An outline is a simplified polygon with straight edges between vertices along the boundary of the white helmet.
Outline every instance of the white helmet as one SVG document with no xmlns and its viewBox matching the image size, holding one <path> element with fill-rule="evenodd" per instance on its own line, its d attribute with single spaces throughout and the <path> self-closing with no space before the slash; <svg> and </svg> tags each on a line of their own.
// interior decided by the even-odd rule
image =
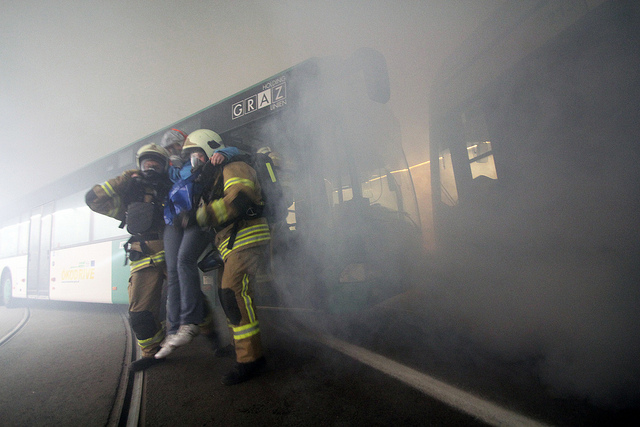
<svg viewBox="0 0 640 427">
<path fill-rule="evenodd" d="M 169 154 L 166 149 L 156 144 L 152 143 L 153 144 L 147 144 L 143 146 L 137 151 L 136 158 L 136 162 L 138 169 L 141 169 L 141 165 L 142 161 L 146 158 L 151 158 L 155 159 L 159 161 L 163 164 L 163 171 L 167 172 L 169 163 Z"/>
<path fill-rule="evenodd" d="M 223 148 L 225 147 L 222 142 L 222 138 L 214 131 L 206 129 L 200 129 L 190 133 L 182 147 L 183 154 L 187 150 L 198 148 L 202 149 L 208 157 L 211 157 L 216 149 Z"/>
</svg>

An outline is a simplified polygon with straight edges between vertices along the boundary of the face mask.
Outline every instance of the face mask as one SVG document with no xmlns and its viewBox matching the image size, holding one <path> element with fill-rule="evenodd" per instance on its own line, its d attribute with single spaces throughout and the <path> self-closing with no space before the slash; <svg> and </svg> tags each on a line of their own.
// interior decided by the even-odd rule
<svg viewBox="0 0 640 427">
<path fill-rule="evenodd" d="M 142 171 L 143 176 L 146 180 L 151 181 L 159 180 L 161 176 L 159 172 L 151 168 L 146 170 Z"/>
<path fill-rule="evenodd" d="M 140 167 L 143 172 L 151 170 L 154 170 L 159 173 L 162 171 L 163 167 L 162 165 L 158 164 L 157 160 L 145 159 L 141 162 Z"/>
<path fill-rule="evenodd" d="M 197 167 L 203 163 L 195 152 L 191 156 L 190 160 L 191 162 L 192 168 L 196 168 Z"/>
</svg>

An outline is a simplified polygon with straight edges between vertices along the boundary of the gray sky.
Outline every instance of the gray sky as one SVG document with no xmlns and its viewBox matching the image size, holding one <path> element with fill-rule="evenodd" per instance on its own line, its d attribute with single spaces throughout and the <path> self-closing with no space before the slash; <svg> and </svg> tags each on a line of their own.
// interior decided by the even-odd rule
<svg viewBox="0 0 640 427">
<path fill-rule="evenodd" d="M 175 1 L 3 0 L 0 21 L 0 142 L 5 160 L 0 208 L 11 209 L 8 201 L 67 174 L 88 163 L 310 57 L 334 55 L 346 57 L 362 46 L 381 50 L 388 60 L 392 89 L 391 105 L 401 124 L 404 147 L 412 163 L 424 162 L 428 154 L 428 93 L 435 71 L 444 58 L 499 4 L 500 0 L 348 1 Z"/>
</svg>

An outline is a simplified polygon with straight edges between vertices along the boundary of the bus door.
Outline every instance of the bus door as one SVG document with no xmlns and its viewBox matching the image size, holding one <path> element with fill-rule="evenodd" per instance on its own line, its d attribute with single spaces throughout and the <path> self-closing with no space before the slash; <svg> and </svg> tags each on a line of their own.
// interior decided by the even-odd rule
<svg viewBox="0 0 640 427">
<path fill-rule="evenodd" d="M 30 223 L 29 244 L 28 270 L 27 279 L 27 298 L 49 298 L 49 277 L 52 215 L 53 209 L 53 202 L 51 202 L 33 209 L 31 213 Z"/>
</svg>

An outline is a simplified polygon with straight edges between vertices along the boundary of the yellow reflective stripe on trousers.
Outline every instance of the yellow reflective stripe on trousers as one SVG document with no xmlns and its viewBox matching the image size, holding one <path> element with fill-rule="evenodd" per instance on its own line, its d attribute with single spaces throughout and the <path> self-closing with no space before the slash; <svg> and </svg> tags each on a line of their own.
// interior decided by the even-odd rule
<svg viewBox="0 0 640 427">
<path fill-rule="evenodd" d="M 252 299 L 248 292 L 249 290 L 248 286 L 249 284 L 249 275 L 245 274 L 242 281 L 241 295 L 244 301 L 245 305 L 248 315 L 250 324 L 256 321 L 255 311 L 253 306 Z"/>
<path fill-rule="evenodd" d="M 218 248 L 224 260 L 231 251 L 253 243 L 270 240 L 270 234 L 268 224 L 258 224 L 239 230 L 237 233 L 233 248 L 229 251 L 228 247 L 228 243 L 231 236 L 228 237 L 219 244 Z"/>
<path fill-rule="evenodd" d="M 136 261 L 130 261 L 130 266 L 132 270 L 142 268 L 152 264 L 160 263 L 165 261 L 165 254 L 164 250 L 163 250 L 153 255 Z"/>
<path fill-rule="evenodd" d="M 236 327 L 232 327 L 233 332 L 234 336 L 234 340 L 238 340 L 248 338 L 257 334 L 260 333 L 259 323 L 260 322 L 256 321 L 249 324 Z"/>
<path fill-rule="evenodd" d="M 164 339 L 164 330 L 161 328 L 153 337 L 143 340 L 137 340 L 140 347 L 144 348 L 160 342 Z"/>
<path fill-rule="evenodd" d="M 227 189 L 233 185 L 240 184 L 248 187 L 253 190 L 255 190 L 255 186 L 254 182 L 248 179 L 242 178 L 234 177 L 227 180 L 224 185 L 224 191 L 229 190 Z"/>
</svg>

